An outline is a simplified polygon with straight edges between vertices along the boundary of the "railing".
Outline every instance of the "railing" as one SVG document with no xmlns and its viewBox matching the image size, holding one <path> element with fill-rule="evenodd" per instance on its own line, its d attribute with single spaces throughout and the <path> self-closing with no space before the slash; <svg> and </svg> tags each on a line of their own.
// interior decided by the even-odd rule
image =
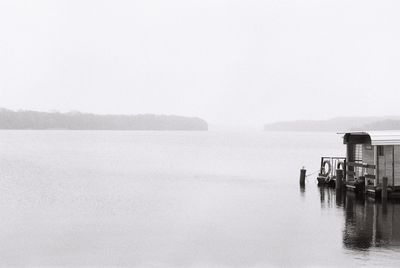
<svg viewBox="0 0 400 268">
<path fill-rule="evenodd" d="M 376 179 L 374 174 L 367 173 L 368 169 L 371 170 L 375 170 L 377 166 L 365 163 L 361 160 L 355 160 L 351 162 L 347 162 L 345 157 L 321 157 L 320 176 L 331 178 L 336 178 L 336 170 L 340 168 L 344 170 L 346 180 L 349 179 L 351 180 L 363 177 L 366 179 L 366 184 L 373 184 L 373 181 Z"/>
<path fill-rule="evenodd" d="M 347 170 L 346 165 L 347 167 L 346 158 L 344 157 L 321 157 L 321 162 L 320 175 L 328 177 L 336 177 L 336 170 L 340 168 L 341 169 L 343 169 L 346 174 Z"/>
<path fill-rule="evenodd" d="M 363 177 L 369 181 L 370 180 L 374 180 L 376 179 L 374 174 L 371 174 L 367 173 L 368 168 L 369 169 L 375 170 L 377 166 L 371 164 L 363 163 L 362 160 L 357 160 L 353 162 L 348 162 L 347 165 L 348 168 L 347 173 L 348 177 L 352 179 Z"/>
<path fill-rule="evenodd" d="M 362 160 L 357 160 L 357 162 L 349 162 L 346 164 L 350 167 L 359 167 L 363 168 L 367 169 L 365 168 L 375 169 L 376 167 L 375 165 L 371 165 L 366 163 L 363 163 Z"/>
</svg>

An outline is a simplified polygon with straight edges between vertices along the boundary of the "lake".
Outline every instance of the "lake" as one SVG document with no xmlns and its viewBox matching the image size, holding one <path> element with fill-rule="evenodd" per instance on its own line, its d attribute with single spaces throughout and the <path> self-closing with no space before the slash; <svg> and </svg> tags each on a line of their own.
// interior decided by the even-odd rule
<svg viewBox="0 0 400 268">
<path fill-rule="evenodd" d="M 0 210 L 2 218 L 0 225 L 0 265 L 63 266 L 217 267 L 314 266 L 354 266 L 359 265 L 400 266 L 400 204 L 391 202 L 383 204 L 357 198 L 350 193 L 336 195 L 335 190 L 317 187 L 315 176 L 308 176 L 304 190 L 299 187 L 299 170 L 304 165 L 310 174 L 318 169 L 321 156 L 344 156 L 345 148 L 339 135 L 326 133 L 287 133 L 254 131 L 164 132 L 96 131 L 0 131 Z"/>
</svg>

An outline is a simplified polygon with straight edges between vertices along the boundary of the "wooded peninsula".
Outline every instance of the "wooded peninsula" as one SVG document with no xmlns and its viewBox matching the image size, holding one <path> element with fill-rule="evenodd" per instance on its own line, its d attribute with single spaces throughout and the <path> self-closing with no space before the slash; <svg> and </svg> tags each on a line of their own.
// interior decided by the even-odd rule
<svg viewBox="0 0 400 268">
<path fill-rule="evenodd" d="M 0 110 L 0 129 L 28 129 L 43 130 L 47 129 L 74 130 L 181 130 L 204 131 L 208 130 L 208 125 L 206 121 L 200 118 L 194 117 L 188 117 L 172 115 L 158 115 L 150 114 L 128 115 L 104 115 L 76 112 L 61 113 L 57 112 L 19 111 L 15 111 L 4 108 Z"/>
<path fill-rule="evenodd" d="M 283 121 L 264 125 L 264 130 L 269 131 L 325 131 L 332 132 L 345 131 L 368 130 L 400 130 L 400 116 L 383 116 L 381 117 L 339 117 L 326 120 L 307 120 L 287 121 Z"/>
</svg>

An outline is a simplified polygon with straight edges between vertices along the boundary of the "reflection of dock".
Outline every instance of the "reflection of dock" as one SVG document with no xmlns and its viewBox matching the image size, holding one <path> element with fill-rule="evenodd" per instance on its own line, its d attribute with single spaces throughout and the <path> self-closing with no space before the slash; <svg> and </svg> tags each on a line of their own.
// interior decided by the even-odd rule
<svg viewBox="0 0 400 268">
<path fill-rule="evenodd" d="M 354 194 L 349 194 L 346 196 L 345 207 L 345 226 L 343 238 L 344 245 L 349 248 L 362 249 L 366 249 L 370 247 L 381 247 L 387 245 L 393 246 L 396 245 L 400 245 L 400 203 L 389 202 L 377 203 L 368 199 L 357 199 Z"/>
<path fill-rule="evenodd" d="M 351 192 L 336 191 L 335 189 L 324 187 L 319 188 L 320 194 L 321 206 L 326 207 L 330 207 L 335 206 L 344 210 L 345 220 L 343 234 L 343 243 L 346 248 L 358 250 L 366 250 L 372 247 L 387 247 L 400 246 L 400 202 L 392 200 L 382 202 L 378 202 L 373 199 L 357 195 Z"/>
</svg>

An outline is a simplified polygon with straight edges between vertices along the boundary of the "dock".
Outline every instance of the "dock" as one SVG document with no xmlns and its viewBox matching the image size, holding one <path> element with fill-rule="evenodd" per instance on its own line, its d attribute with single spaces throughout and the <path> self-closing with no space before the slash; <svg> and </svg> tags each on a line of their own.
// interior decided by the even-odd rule
<svg viewBox="0 0 400 268">
<path fill-rule="evenodd" d="M 339 188 L 372 197 L 385 199 L 390 198 L 400 198 L 400 131 L 358 131 L 354 132 L 338 133 L 343 135 L 343 142 L 346 147 L 346 157 L 321 157 L 321 162 L 320 171 L 317 178 L 318 185 Z M 344 182 L 338 185 L 338 172 L 343 172 L 343 178 Z"/>
</svg>

